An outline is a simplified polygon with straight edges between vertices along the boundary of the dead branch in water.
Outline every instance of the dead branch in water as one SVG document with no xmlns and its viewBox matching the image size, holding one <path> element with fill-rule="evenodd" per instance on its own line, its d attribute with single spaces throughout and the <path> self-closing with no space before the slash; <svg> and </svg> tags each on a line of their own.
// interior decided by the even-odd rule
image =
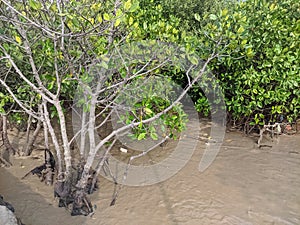
<svg viewBox="0 0 300 225">
<path fill-rule="evenodd" d="M 261 142 L 263 138 L 264 133 L 267 132 L 270 134 L 272 141 L 274 140 L 274 137 L 278 137 L 278 135 L 283 134 L 287 127 L 291 125 L 287 123 L 278 123 L 277 121 L 277 123 L 265 125 L 261 128 L 260 127 L 259 138 L 257 142 L 259 148 L 264 147 L 273 147 L 269 145 L 262 145 Z"/>
<path fill-rule="evenodd" d="M 113 178 L 115 183 L 117 183 L 115 178 L 112 174 L 109 167 L 107 159 L 108 155 L 110 151 L 114 145 L 117 139 L 114 139 L 114 140 L 106 150 L 105 153 L 102 158 L 99 162 L 96 168 L 96 172 L 91 184 L 91 188 L 90 193 L 93 190 L 95 185 L 97 181 L 97 178 L 99 175 L 102 168 L 105 172 L 104 168 L 105 164 L 112 178 Z"/>
<path fill-rule="evenodd" d="M 0 156 L 0 162 L 2 163 L 7 167 L 13 166 L 12 165 L 12 163 L 11 163 L 3 158 L 4 157 Z"/>
<path fill-rule="evenodd" d="M 161 145 L 168 140 L 169 137 L 167 135 L 166 137 L 156 144 L 150 148 L 137 155 L 131 156 L 127 164 L 127 166 L 123 176 L 123 184 L 127 178 L 128 172 L 131 165 L 132 160 L 139 158 L 143 156 L 144 156 L 157 147 Z M 123 186 L 122 183 L 119 187 L 119 188 L 115 193 L 111 202 L 110 206 L 111 206 L 115 205 L 117 197 L 118 197 L 119 193 L 121 190 Z"/>
<path fill-rule="evenodd" d="M 55 160 L 53 155 L 49 149 L 45 149 L 44 155 L 45 159 L 44 164 L 38 166 L 31 170 L 20 179 L 24 179 L 30 175 L 37 175 L 43 182 L 44 180 L 47 185 L 51 185 L 53 184 L 53 180 L 55 168 Z"/>
</svg>

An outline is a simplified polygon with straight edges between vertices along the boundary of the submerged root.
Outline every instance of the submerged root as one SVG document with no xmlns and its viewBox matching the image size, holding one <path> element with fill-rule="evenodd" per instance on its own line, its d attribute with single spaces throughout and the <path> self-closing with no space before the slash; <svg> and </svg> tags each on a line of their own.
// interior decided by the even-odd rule
<svg viewBox="0 0 300 225">
<path fill-rule="evenodd" d="M 73 201 L 71 214 L 72 216 L 81 215 L 87 216 L 93 213 L 93 208 L 91 202 L 88 198 L 84 190 L 77 190 L 73 192 L 73 197 L 74 201 Z"/>
<path fill-rule="evenodd" d="M 79 163 L 72 173 L 67 176 L 63 173 L 59 174 L 56 182 L 54 186 L 54 197 L 58 197 L 59 201 L 58 206 L 60 207 L 64 207 L 70 212 L 72 216 L 82 215 L 87 216 L 93 214 L 94 210 L 92 204 L 87 195 L 98 189 L 98 179 L 95 178 L 96 172 L 92 169 L 88 175 L 87 183 L 81 187 L 75 186 L 81 178 L 83 171 L 83 164 Z"/>
<path fill-rule="evenodd" d="M 64 173 L 58 175 L 57 180 L 54 185 L 54 195 L 55 199 L 57 197 L 59 198 L 59 202 L 58 206 L 61 207 L 66 207 L 66 209 L 71 202 L 72 202 L 72 198 L 70 198 L 71 188 L 71 184 L 70 180 L 66 178 Z"/>
<path fill-rule="evenodd" d="M 69 186 L 67 185 L 62 185 L 64 187 L 57 187 L 62 189 L 60 190 L 56 190 L 55 193 L 55 197 L 59 197 L 59 207 L 64 207 L 70 211 L 72 217 L 73 216 L 82 215 L 86 216 L 90 215 L 94 212 L 93 209 L 91 202 L 88 198 L 86 193 L 82 190 L 76 189 L 71 192 L 69 192 Z M 57 183 L 56 187 L 61 185 L 58 184 L 63 184 L 61 183 Z"/>
<path fill-rule="evenodd" d="M 46 181 L 44 182 L 48 185 L 52 185 L 53 183 L 54 174 L 55 170 L 55 160 L 53 155 L 49 149 L 45 149 L 45 161 L 43 165 L 38 166 L 31 170 L 20 179 L 25 179 L 27 176 L 32 175 L 37 175 L 40 179 L 42 181 Z"/>
</svg>

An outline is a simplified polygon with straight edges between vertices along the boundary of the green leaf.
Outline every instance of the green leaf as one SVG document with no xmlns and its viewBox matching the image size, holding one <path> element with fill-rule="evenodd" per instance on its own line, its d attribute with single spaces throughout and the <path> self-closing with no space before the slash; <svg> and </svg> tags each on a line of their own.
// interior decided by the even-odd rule
<svg viewBox="0 0 300 225">
<path fill-rule="evenodd" d="M 119 17 L 115 22 L 114 26 L 117 27 L 118 27 L 121 21 Z"/>
<path fill-rule="evenodd" d="M 238 34 L 240 34 L 244 32 L 245 31 L 244 27 L 241 26 L 237 31 Z"/>
<path fill-rule="evenodd" d="M 262 102 L 258 101 L 257 102 L 257 106 L 260 108 L 262 108 Z M 261 116 L 260 115 L 260 117 L 261 117 Z"/>
<path fill-rule="evenodd" d="M 241 44 L 242 46 L 246 45 L 247 41 L 246 39 L 242 41 Z"/>
<path fill-rule="evenodd" d="M 144 108 L 145 113 L 148 115 L 152 114 L 154 112 L 149 108 Z"/>
<path fill-rule="evenodd" d="M 38 1 L 33 0 L 29 0 L 29 5 L 32 9 L 36 10 L 40 10 L 42 6 L 40 2 Z"/>
<path fill-rule="evenodd" d="M 134 1 L 136 2 L 131 6 L 130 11 L 131 12 L 135 12 L 138 8 L 139 10 L 139 5 L 138 1 Z"/>
<path fill-rule="evenodd" d="M 119 8 L 116 12 L 116 17 L 121 17 L 122 13 L 123 15 L 122 9 Z"/>
<path fill-rule="evenodd" d="M 110 19 L 110 17 L 108 13 L 104 13 L 103 16 L 103 18 L 107 21 L 111 20 Z"/>
<path fill-rule="evenodd" d="M 134 21 L 134 20 L 131 16 L 129 19 L 129 25 L 132 25 Z"/>
<path fill-rule="evenodd" d="M 132 0 L 128 0 L 126 3 L 125 1 L 124 8 L 126 11 L 130 9 L 132 4 L 131 1 Z"/>
<path fill-rule="evenodd" d="M 221 13 L 222 16 L 226 16 L 228 13 L 228 9 L 223 9 Z"/>
<path fill-rule="evenodd" d="M 141 140 L 145 139 L 146 135 L 146 133 L 141 133 L 139 134 L 137 139 L 140 140 Z"/>
<path fill-rule="evenodd" d="M 200 16 L 197 12 L 196 14 L 194 14 L 195 19 L 200 22 L 201 20 Z"/>
<path fill-rule="evenodd" d="M 158 136 L 157 133 L 150 133 L 150 137 L 154 140 L 158 140 Z"/>
<path fill-rule="evenodd" d="M 193 56 L 189 58 L 192 64 L 194 65 L 198 65 L 198 60 L 196 56 Z"/>
<path fill-rule="evenodd" d="M 15 38 L 15 39 L 19 45 L 20 43 L 21 45 L 22 41 L 20 37 L 16 35 Z"/>
<path fill-rule="evenodd" d="M 217 16 L 213 14 L 210 14 L 209 17 L 211 20 L 216 20 L 217 18 Z"/>
<path fill-rule="evenodd" d="M 97 17 L 97 21 L 100 23 L 102 23 L 103 20 L 101 15 L 99 14 Z"/>
</svg>

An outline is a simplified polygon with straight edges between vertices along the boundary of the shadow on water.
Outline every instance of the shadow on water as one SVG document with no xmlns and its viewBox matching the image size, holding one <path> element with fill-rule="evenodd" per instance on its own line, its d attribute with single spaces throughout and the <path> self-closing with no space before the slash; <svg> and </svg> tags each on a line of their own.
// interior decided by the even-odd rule
<svg viewBox="0 0 300 225">
<path fill-rule="evenodd" d="M 50 225 L 65 224 L 80 225 L 84 224 L 87 219 L 88 218 L 79 216 L 77 217 L 71 217 L 69 212 L 63 208 L 58 208 L 57 204 L 50 195 L 48 201 L 44 197 L 33 190 L 27 185 L 21 182 L 20 179 L 14 176 L 7 170 L 3 168 L 0 168 L 0 194 L 3 195 L 5 200 L 10 203 L 14 206 L 16 212 L 16 216 L 20 218 L 25 225 Z"/>
</svg>

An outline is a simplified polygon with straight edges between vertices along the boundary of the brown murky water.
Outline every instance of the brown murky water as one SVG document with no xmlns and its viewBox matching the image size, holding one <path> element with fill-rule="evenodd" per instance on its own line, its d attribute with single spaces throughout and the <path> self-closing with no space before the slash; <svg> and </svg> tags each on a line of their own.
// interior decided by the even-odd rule
<svg viewBox="0 0 300 225">
<path fill-rule="evenodd" d="M 300 135 L 282 135 L 277 142 L 272 143 L 273 148 L 256 149 L 254 142 L 255 138 L 247 137 L 237 132 L 226 133 L 222 148 L 214 162 L 203 174 L 198 171 L 199 162 L 205 149 L 205 142 L 199 141 L 197 148 L 191 159 L 183 169 L 174 176 L 166 181 L 154 185 L 142 187 L 132 187 L 124 186 L 120 193 L 115 206 L 109 207 L 114 188 L 113 183 L 105 179 L 101 179 L 100 190 L 92 195 L 93 204 L 98 205 L 94 217 L 73 217 L 64 209 L 58 207 L 52 196 L 53 187 L 47 187 L 38 181 L 37 177 L 30 177 L 25 180 L 20 180 L 24 173 L 42 162 L 32 158 L 19 158 L 13 159 L 14 166 L 8 169 L 0 168 L 0 193 L 15 206 L 17 214 L 26 225 L 56 225 L 61 224 L 74 225 L 91 224 L 110 225 L 199 225 L 217 224 L 228 225 L 257 225 L 283 225 L 300 224 Z M 208 130 L 201 130 L 203 137 Z"/>
</svg>

